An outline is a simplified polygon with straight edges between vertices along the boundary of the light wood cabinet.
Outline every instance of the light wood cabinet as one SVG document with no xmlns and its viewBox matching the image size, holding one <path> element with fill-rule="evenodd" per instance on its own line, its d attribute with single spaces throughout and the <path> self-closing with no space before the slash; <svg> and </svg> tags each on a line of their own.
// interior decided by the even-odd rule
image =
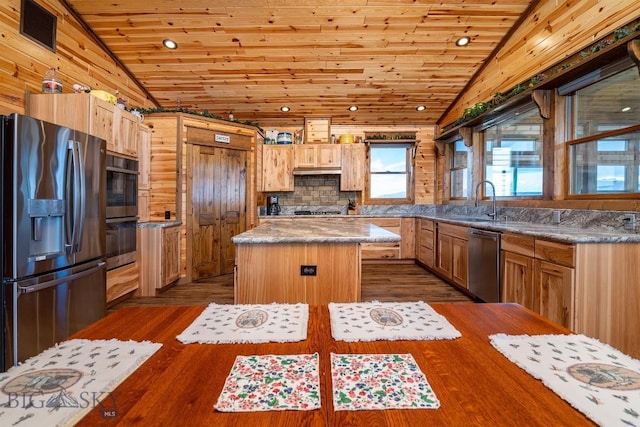
<svg viewBox="0 0 640 427">
<path fill-rule="evenodd" d="M 342 155 L 340 184 L 340 191 L 364 191 L 365 187 L 366 167 L 366 146 L 363 144 L 340 144 Z"/>
<path fill-rule="evenodd" d="M 574 279 L 574 269 L 556 264 L 540 260 L 535 260 L 535 283 L 534 285 L 539 293 L 539 314 L 557 323 L 570 329 L 574 329 L 574 288 L 575 284 Z"/>
<path fill-rule="evenodd" d="M 139 285 L 138 281 L 139 279 L 138 263 L 132 263 L 118 268 L 107 271 L 106 278 L 106 292 L 107 306 L 111 303 L 115 303 L 120 299 L 125 297 L 137 291 Z"/>
<path fill-rule="evenodd" d="M 502 258 L 501 302 L 516 302 L 570 329 L 574 327 L 575 312 L 574 307 L 575 269 L 575 246 L 512 233 L 503 233 L 501 240 Z"/>
<path fill-rule="evenodd" d="M 294 154 L 294 167 L 299 168 L 332 168 L 330 167 L 339 168 L 341 165 L 342 152 L 340 145 L 330 144 L 311 144 L 307 145 L 303 144 L 298 144 L 293 146 Z"/>
<path fill-rule="evenodd" d="M 400 242 L 384 242 L 362 243 L 362 260 L 382 260 L 405 259 L 415 258 L 415 220 L 412 218 L 362 218 L 356 220 L 365 223 L 371 223 L 401 236 Z"/>
<path fill-rule="evenodd" d="M 326 144 L 330 143 L 331 127 L 331 118 L 305 118 L 305 144 Z"/>
<path fill-rule="evenodd" d="M 119 108 L 114 109 L 113 134 L 114 147 L 112 151 L 134 157 L 138 157 L 138 143 L 139 119 L 134 115 L 126 111 Z"/>
<path fill-rule="evenodd" d="M 640 243 L 563 243 L 511 233 L 502 233 L 502 302 L 516 302 L 576 332 L 594 337 L 613 346 L 634 357 L 640 357 L 640 342 L 637 338 L 637 332 L 640 328 L 640 318 L 637 314 L 640 303 L 640 289 L 637 285 L 640 275 Z"/>
<path fill-rule="evenodd" d="M 541 239 L 535 239 L 535 265 L 534 288 L 538 295 L 538 313 L 570 329 L 574 329 L 575 317 L 574 303 L 575 285 L 574 275 L 575 271 L 575 246 Z"/>
<path fill-rule="evenodd" d="M 150 190 L 146 189 L 138 189 L 138 222 L 148 222 L 150 219 L 149 202 L 150 194 Z"/>
<path fill-rule="evenodd" d="M 147 126 L 140 124 L 138 128 L 138 166 L 139 170 L 138 181 L 138 222 L 146 222 L 150 220 L 149 201 L 150 203 L 150 163 L 151 131 Z"/>
<path fill-rule="evenodd" d="M 434 268 L 434 221 L 427 219 L 417 219 L 417 232 L 416 253 L 418 261 L 429 268 Z"/>
<path fill-rule="evenodd" d="M 468 288 L 467 272 L 468 266 L 468 248 L 467 227 L 454 225 L 446 223 L 436 223 L 436 232 L 435 271 L 447 279 L 464 288 Z"/>
<path fill-rule="evenodd" d="M 468 239 L 465 238 L 453 237 L 451 242 L 452 248 L 452 260 L 451 267 L 452 265 L 451 277 L 452 281 L 464 288 L 468 289 Z"/>
<path fill-rule="evenodd" d="M 500 301 L 505 302 L 514 302 L 522 305 L 536 312 L 539 310 L 539 293 L 534 286 L 534 257 L 535 239 L 530 236 L 526 236 L 510 233 L 503 233 L 501 237 L 501 272 L 501 296 Z"/>
<path fill-rule="evenodd" d="M 360 247 L 356 241 L 352 243 L 293 243 L 271 244 L 237 244 L 236 259 L 235 291 L 234 300 L 236 304 L 293 303 L 326 304 L 333 302 L 359 302 L 361 298 L 361 270 Z M 301 266 L 315 267 L 315 275 L 302 275 Z M 274 260 L 278 261 L 275 269 Z"/>
<path fill-rule="evenodd" d="M 99 137 L 106 141 L 106 147 L 108 151 L 133 157 L 137 157 L 138 143 L 139 118 L 134 115 L 92 95 L 85 93 L 77 94 L 31 94 L 28 99 L 27 114 L 33 117 L 67 127 Z"/>
<path fill-rule="evenodd" d="M 293 191 L 294 187 L 293 180 L 293 170 L 294 164 L 293 145 L 263 145 L 262 150 L 262 191 Z"/>
<path fill-rule="evenodd" d="M 158 290 L 172 284 L 180 278 L 180 224 L 173 226 L 165 226 L 143 227 L 138 228 L 139 249 L 137 253 L 142 254 L 138 260 L 140 270 L 139 275 L 140 279 L 139 296 L 155 296 Z"/>
<path fill-rule="evenodd" d="M 293 191 L 294 187 L 293 170 L 294 162 L 293 149 L 293 145 L 262 145 L 262 191 Z"/>
</svg>

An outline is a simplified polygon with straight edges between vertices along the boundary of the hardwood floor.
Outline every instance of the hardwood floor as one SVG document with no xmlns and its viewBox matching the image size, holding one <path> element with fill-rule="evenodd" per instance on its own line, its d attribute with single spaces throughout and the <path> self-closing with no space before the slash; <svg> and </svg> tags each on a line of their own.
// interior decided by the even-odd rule
<svg viewBox="0 0 640 427">
<path fill-rule="evenodd" d="M 456 288 L 443 281 L 417 264 L 406 262 L 400 263 L 366 263 L 362 265 L 362 301 L 416 301 L 421 300 L 429 303 L 440 302 L 474 302 L 471 298 Z M 133 297 L 111 307 L 108 311 L 114 311 L 123 306 L 194 305 L 206 305 L 212 302 L 220 304 L 233 304 L 233 274 L 228 274 L 204 281 L 176 285 L 154 297 Z"/>
</svg>

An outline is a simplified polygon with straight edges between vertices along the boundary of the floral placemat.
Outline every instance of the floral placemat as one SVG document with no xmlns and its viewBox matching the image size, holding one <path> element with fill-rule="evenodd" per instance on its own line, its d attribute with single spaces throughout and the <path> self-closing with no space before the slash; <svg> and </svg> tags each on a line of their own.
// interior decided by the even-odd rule
<svg viewBox="0 0 640 427">
<path fill-rule="evenodd" d="M 430 385 L 411 354 L 335 354 L 331 353 L 331 372 L 333 391 L 334 410 L 419 409 L 435 409 L 440 407 L 440 403 Z"/>
<path fill-rule="evenodd" d="M 537 336 L 497 334 L 490 336 L 491 344 L 511 361 L 536 378 L 586 416 L 601 426 L 640 426 L 640 361 L 627 356 L 616 349 L 595 339 L 581 335 L 541 335 Z"/>
<path fill-rule="evenodd" d="M 223 305 L 212 303 L 176 338 L 185 344 L 192 343 L 254 343 L 277 342 L 292 342 L 305 340 L 307 336 L 308 314 L 308 304 L 269 304 Z"/>
<path fill-rule="evenodd" d="M 320 408 L 319 358 L 318 353 L 299 355 L 267 355 L 237 356 L 231 371 L 226 379 L 222 392 L 215 406 L 216 410 L 224 412 L 241 412 L 291 410 L 312 410 Z"/>
<path fill-rule="evenodd" d="M 103 418 L 117 418 L 117 401 L 110 393 L 138 367 L 156 352 L 162 345 L 157 343 L 111 340 L 94 340 L 74 339 L 59 344 L 0 374 L 0 426 L 49 426 L 72 425 L 96 407 L 100 407 Z"/>
<path fill-rule="evenodd" d="M 375 301 L 364 303 L 329 303 L 332 336 L 337 340 L 350 342 L 361 341 L 386 340 L 430 340 L 459 338 L 461 334 L 449 322 L 446 318 L 438 313 L 430 306 L 422 301 L 414 302 L 379 302 Z"/>
</svg>

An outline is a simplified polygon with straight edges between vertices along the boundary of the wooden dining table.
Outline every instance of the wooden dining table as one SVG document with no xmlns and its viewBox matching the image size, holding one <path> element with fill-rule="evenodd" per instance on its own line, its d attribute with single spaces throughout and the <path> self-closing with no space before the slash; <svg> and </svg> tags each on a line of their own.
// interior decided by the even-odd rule
<svg viewBox="0 0 640 427">
<path fill-rule="evenodd" d="M 79 422 L 79 426 L 118 425 L 168 426 L 368 426 L 540 426 L 562 425 L 571 426 L 594 425 L 590 420 L 545 386 L 506 358 L 491 346 L 488 336 L 492 334 L 566 334 L 570 331 L 516 304 L 431 304 L 463 335 L 453 340 L 343 342 L 334 340 L 331 334 L 328 306 L 309 306 L 308 338 L 301 342 L 249 344 L 183 344 L 175 338 L 205 309 L 200 306 L 129 307 L 120 309 L 76 334 L 72 338 L 150 341 L 163 344 L 160 349 L 110 393 L 104 405 L 98 405 Z M 349 354 L 411 354 L 427 378 L 441 404 L 439 409 L 426 409 L 335 411 L 332 400 L 330 353 Z M 308 411 L 218 412 L 214 407 L 237 355 L 268 355 L 312 354 L 319 353 L 321 408 Z"/>
</svg>

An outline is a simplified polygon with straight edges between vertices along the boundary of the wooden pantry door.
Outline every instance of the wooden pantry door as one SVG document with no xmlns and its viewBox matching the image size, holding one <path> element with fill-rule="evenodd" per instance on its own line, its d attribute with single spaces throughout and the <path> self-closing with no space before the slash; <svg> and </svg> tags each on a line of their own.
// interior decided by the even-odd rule
<svg viewBox="0 0 640 427">
<path fill-rule="evenodd" d="M 247 151 L 197 145 L 191 145 L 190 166 L 192 173 L 190 191 L 192 211 L 191 218 L 191 280 L 198 280 L 234 272 L 235 248 L 231 240 L 233 236 L 246 230 L 246 171 Z"/>
</svg>

